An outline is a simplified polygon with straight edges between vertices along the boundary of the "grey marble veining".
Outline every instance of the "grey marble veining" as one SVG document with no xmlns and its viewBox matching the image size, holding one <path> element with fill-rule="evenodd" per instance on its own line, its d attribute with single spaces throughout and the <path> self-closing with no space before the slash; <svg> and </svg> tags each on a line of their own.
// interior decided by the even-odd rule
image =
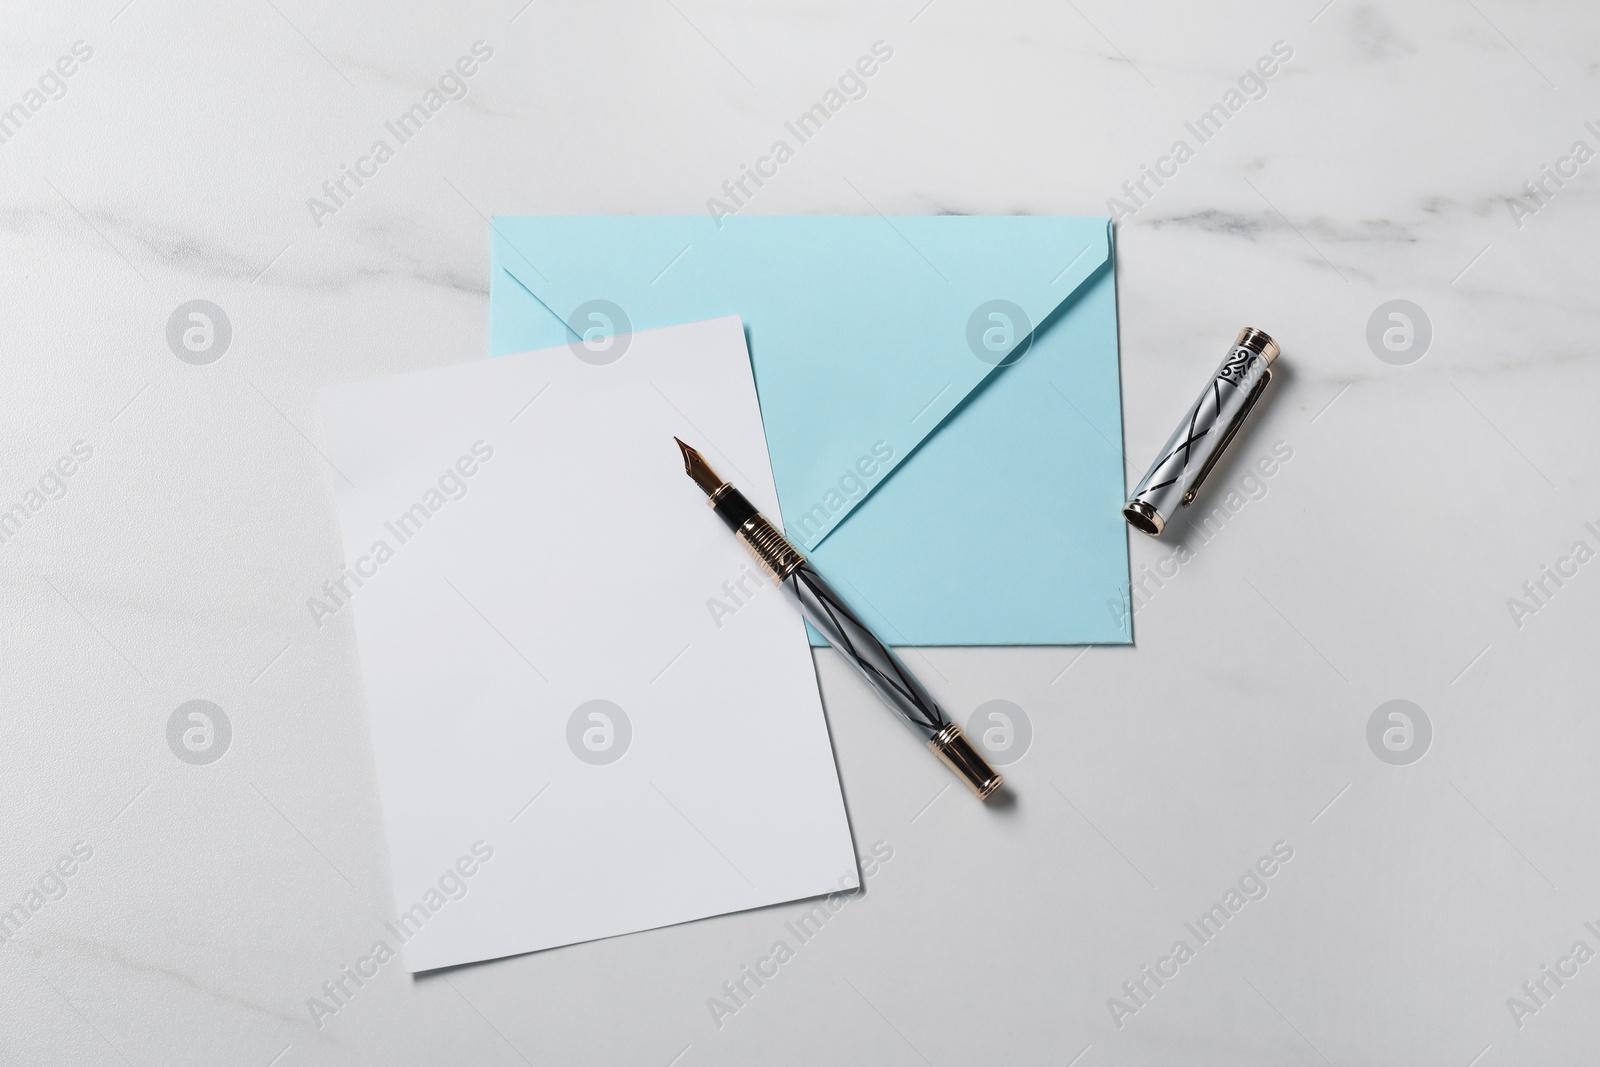
<svg viewBox="0 0 1600 1067">
<path fill-rule="evenodd" d="M 1191 4 L 789 4 L 478 2 L 450 7 L 113 0 L 8 9 L 0 102 L 0 261 L 6 331 L 0 511 L 38 491 L 40 506 L 0 541 L 1 811 L 0 1063 L 29 1064 L 940 1064 L 1539 1064 L 1593 1060 L 1600 967 L 1573 946 L 1600 952 L 1600 849 L 1593 843 L 1596 662 L 1600 553 L 1595 276 L 1600 160 L 1569 164 L 1577 141 L 1599 153 L 1600 10 L 1568 0 Z M 1117 247 L 1126 462 L 1134 482 L 1241 325 L 1258 325 L 1283 343 L 1279 379 L 1190 518 L 1168 540 L 1132 535 L 1135 648 L 906 650 L 906 661 L 960 720 L 1001 705 L 1032 724 L 1029 750 L 1003 769 L 1019 802 L 990 812 L 959 793 L 830 652 L 816 658 L 858 849 L 892 851 L 856 898 L 752 993 L 726 988 L 787 938 L 788 906 L 418 977 L 389 964 L 333 1001 L 326 987 L 370 951 L 394 911 L 349 611 L 316 622 L 305 606 L 342 563 L 315 396 L 327 384 L 484 356 L 489 216 L 515 213 L 698 212 L 877 40 L 894 56 L 741 210 L 764 213 L 1103 213 L 1182 139 L 1193 153 L 1118 222 Z M 196 298 L 224 309 L 232 340 L 214 363 L 181 362 L 167 342 L 169 316 Z M 174 709 L 200 698 L 223 710 L 232 733 L 221 759 L 185 763 L 168 739 Z M 1368 322 L 1395 299 L 1423 309 L 1432 342 L 1380 360 Z M 412 137 L 388 131 L 478 41 L 494 51 Z M 1188 129 L 1281 41 L 1294 55 L 1203 141 Z M 1430 732 L 1422 758 L 1383 746 L 1391 700 L 1421 708 Z M 310 205 L 382 139 L 392 154 L 327 212 Z M 1236 889 L 1242 905 L 1207 939 L 1188 929 Z M 80 40 L 93 52 L 68 78 L 40 83 Z M 58 486 L 40 480 L 79 444 L 91 451 Z M 1276 848 L 1294 853 L 1257 881 L 1240 880 Z"/>
</svg>

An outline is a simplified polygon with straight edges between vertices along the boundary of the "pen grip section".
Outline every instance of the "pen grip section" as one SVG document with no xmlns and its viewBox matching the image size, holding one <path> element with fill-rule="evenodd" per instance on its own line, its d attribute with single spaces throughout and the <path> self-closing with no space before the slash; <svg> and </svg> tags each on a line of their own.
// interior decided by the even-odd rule
<svg viewBox="0 0 1600 1067">
<path fill-rule="evenodd" d="M 755 513 L 737 529 L 738 537 L 775 582 L 782 582 L 799 566 L 806 562 L 804 556 L 785 538 L 783 534 L 759 513 Z"/>
<path fill-rule="evenodd" d="M 836 591 L 806 562 L 802 562 L 781 583 L 788 594 L 795 598 L 803 615 L 889 705 L 904 718 L 926 743 L 950 725 L 943 711 L 917 679 L 908 671 L 895 653 L 879 640 Z"/>
<path fill-rule="evenodd" d="M 751 518 L 759 518 L 759 512 L 751 502 L 737 489 L 730 484 L 724 483 L 708 500 L 715 513 L 729 529 L 738 532 Z"/>
</svg>

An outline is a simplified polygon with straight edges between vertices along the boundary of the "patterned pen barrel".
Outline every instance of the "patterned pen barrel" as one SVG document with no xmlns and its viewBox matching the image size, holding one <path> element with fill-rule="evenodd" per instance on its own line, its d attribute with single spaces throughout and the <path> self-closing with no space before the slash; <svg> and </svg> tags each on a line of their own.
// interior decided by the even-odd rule
<svg viewBox="0 0 1600 1067">
<path fill-rule="evenodd" d="M 699 453 L 679 439 L 687 473 L 707 495 L 707 501 L 808 620 L 919 737 L 981 799 L 989 799 L 1003 784 L 1003 776 L 995 771 L 892 650 L 872 632 L 869 627 L 784 536 L 738 490 L 715 474 Z"/>
<path fill-rule="evenodd" d="M 1271 364 L 1280 352 L 1278 344 L 1264 332 L 1246 326 L 1147 474 L 1127 500 L 1122 514 L 1134 528 L 1158 537 L 1175 511 L 1190 504 L 1272 378 Z"/>
</svg>

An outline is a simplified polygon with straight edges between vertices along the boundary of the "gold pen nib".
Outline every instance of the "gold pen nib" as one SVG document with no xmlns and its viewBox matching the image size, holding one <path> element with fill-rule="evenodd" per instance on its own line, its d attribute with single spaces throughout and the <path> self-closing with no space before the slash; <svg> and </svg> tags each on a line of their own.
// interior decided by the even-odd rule
<svg viewBox="0 0 1600 1067">
<path fill-rule="evenodd" d="M 695 449 L 678 438 L 674 437 L 683 455 L 686 473 L 708 497 L 714 495 L 725 483 L 711 468 L 702 455 Z"/>
</svg>

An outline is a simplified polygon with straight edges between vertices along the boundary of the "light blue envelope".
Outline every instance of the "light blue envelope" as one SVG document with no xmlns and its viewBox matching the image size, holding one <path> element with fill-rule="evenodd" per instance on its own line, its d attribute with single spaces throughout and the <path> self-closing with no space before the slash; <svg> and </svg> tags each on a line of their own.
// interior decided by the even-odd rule
<svg viewBox="0 0 1600 1067">
<path fill-rule="evenodd" d="M 899 645 L 1043 645 L 1129 642 L 1128 572 L 1112 230 L 1106 217 L 730 217 L 706 216 L 500 217 L 493 221 L 490 346 L 495 355 L 733 314 L 744 320 L 786 530 L 875 629 Z"/>
</svg>

